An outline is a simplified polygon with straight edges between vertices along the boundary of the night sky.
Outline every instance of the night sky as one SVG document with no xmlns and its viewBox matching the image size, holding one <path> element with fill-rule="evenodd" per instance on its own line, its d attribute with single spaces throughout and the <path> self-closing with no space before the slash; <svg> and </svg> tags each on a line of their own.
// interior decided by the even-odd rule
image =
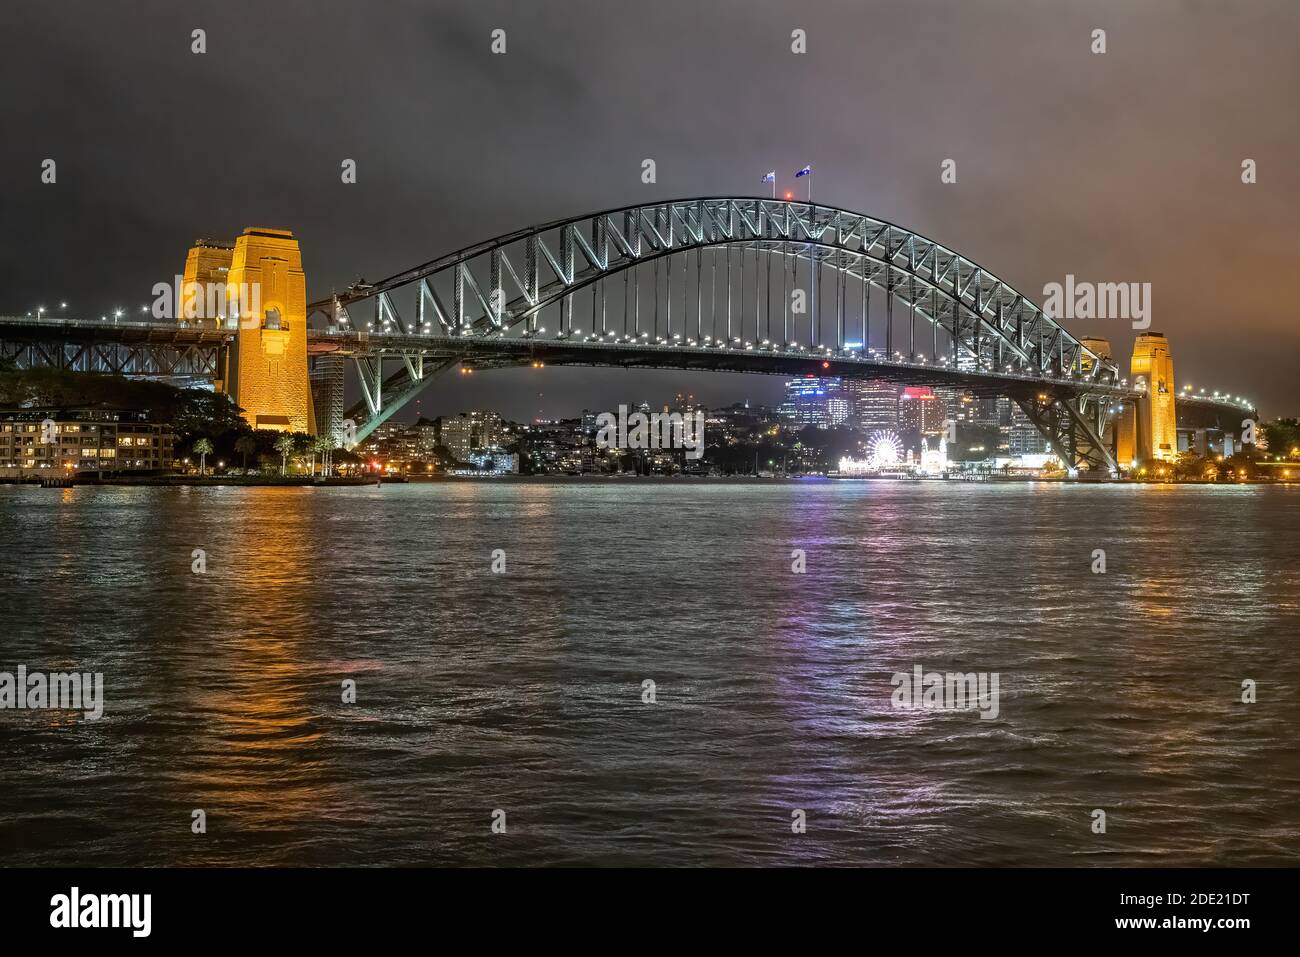
<svg viewBox="0 0 1300 957">
<path fill-rule="evenodd" d="M 604 208 L 681 196 L 765 194 L 761 174 L 775 167 L 781 189 L 794 189 L 792 171 L 814 165 L 814 199 L 906 225 L 976 260 L 1039 302 L 1048 281 L 1151 282 L 1154 330 L 1170 336 L 1177 380 L 1251 397 L 1267 417 L 1300 413 L 1296 214 L 1300 209 L 1300 5 L 1291 0 L 1171 2 L 771 2 L 767 0 L 310 2 L 60 2 L 9 4 L 4 15 L 0 152 L 0 314 L 20 314 L 67 300 L 69 315 L 92 318 L 118 307 L 137 313 L 156 282 L 171 280 L 196 236 L 233 238 L 248 224 L 292 229 L 301 241 L 311 299 L 364 275 L 373 280 L 512 229 Z M 710 403 L 775 400 L 777 378 L 550 368 L 437 379 L 419 408 L 430 415 L 488 406 L 520 420 L 690 392 Z M 1107 334 L 1126 359 L 1134 333 L 1127 321 L 1067 322 L 1073 332 Z M 357 160 L 357 185 L 340 183 L 342 159 Z M 492 29 L 506 29 L 507 54 L 490 54 Z M 1241 183 L 1242 159 L 1258 162 L 1258 184 Z M 57 160 L 57 184 L 40 183 L 41 161 Z M 642 159 L 656 159 L 658 183 L 641 183 Z M 793 29 L 807 30 L 808 53 L 790 52 Z M 1090 52 L 1092 29 L 1107 30 L 1107 53 Z M 193 29 L 206 30 L 207 54 L 190 53 Z M 957 183 L 939 181 L 944 158 L 957 161 Z"/>
</svg>

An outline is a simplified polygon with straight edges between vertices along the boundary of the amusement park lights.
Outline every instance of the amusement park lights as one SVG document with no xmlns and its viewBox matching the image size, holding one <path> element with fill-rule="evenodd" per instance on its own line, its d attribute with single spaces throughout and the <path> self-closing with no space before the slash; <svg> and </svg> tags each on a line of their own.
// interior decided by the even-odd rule
<svg viewBox="0 0 1300 957">
<path fill-rule="evenodd" d="M 901 462 L 904 454 L 904 448 L 901 438 L 892 430 L 875 431 L 870 437 L 867 446 L 869 467 L 877 469 L 893 466 Z"/>
</svg>

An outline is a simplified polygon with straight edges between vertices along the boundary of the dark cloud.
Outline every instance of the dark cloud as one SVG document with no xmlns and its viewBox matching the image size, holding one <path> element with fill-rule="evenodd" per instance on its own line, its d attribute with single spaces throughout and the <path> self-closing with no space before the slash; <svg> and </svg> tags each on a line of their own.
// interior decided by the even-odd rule
<svg viewBox="0 0 1300 957">
<path fill-rule="evenodd" d="M 1270 415 L 1297 412 L 1296 216 L 1300 191 L 1295 91 L 1300 88 L 1300 9 L 1292 2 L 1025 2 L 798 3 L 661 0 L 654 2 L 301 2 L 65 2 L 14 6 L 6 14 L 0 166 L 4 236 L 0 241 L 0 312 L 20 312 L 64 298 L 80 316 L 145 302 L 153 284 L 180 269 L 187 246 L 198 235 L 232 236 L 251 223 L 293 228 L 303 242 L 311 295 L 323 295 L 363 273 L 373 279 L 519 226 L 646 199 L 758 192 L 761 172 L 815 163 L 817 198 L 909 226 L 969 255 L 1038 300 L 1044 283 L 1064 278 L 1151 282 L 1155 328 L 1170 335 L 1179 379 L 1250 394 Z M 561 413 L 688 390 L 710 401 L 774 397 L 780 383 L 755 377 L 553 369 L 445 381 L 424 395 L 422 409 L 432 413 L 488 402 L 515 416 Z M 358 160 L 359 183 L 345 188 L 337 175 L 344 156 Z M 1248 156 L 1259 163 L 1259 184 L 1240 184 L 1240 162 Z M 489 32 L 507 29 L 509 54 L 489 55 Z M 58 186 L 39 184 L 40 161 L 58 160 Z M 1125 323 L 1101 327 L 1125 351 L 1133 336 Z M 808 54 L 789 53 L 790 30 L 808 31 Z M 1089 53 L 1089 32 L 1107 29 L 1108 53 Z M 639 163 L 656 158 L 659 183 L 642 185 Z M 193 28 L 207 30 L 208 54 L 189 53 Z M 940 184 L 939 163 L 956 159 L 958 184 Z"/>
</svg>

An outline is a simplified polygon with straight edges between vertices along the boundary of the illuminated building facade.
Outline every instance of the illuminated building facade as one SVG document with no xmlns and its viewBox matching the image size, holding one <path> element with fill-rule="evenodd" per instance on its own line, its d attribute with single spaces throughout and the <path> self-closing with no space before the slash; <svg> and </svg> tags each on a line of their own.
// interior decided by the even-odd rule
<svg viewBox="0 0 1300 957">
<path fill-rule="evenodd" d="M 506 435 L 505 423 L 501 416 L 494 412 L 483 410 L 441 417 L 437 421 L 438 442 L 447 449 L 457 462 L 468 462 L 472 451 L 499 448 Z"/>
<path fill-rule="evenodd" d="M 857 424 L 864 431 L 896 430 L 898 426 L 899 389 L 896 384 L 881 380 L 853 380 L 851 384 L 850 398 Z"/>
<path fill-rule="evenodd" d="M 898 418 L 899 430 L 909 448 L 920 448 L 920 438 L 926 436 L 938 436 L 944 432 L 944 424 L 946 417 L 946 408 L 941 398 L 930 387 L 905 387 L 900 393 Z"/>
<path fill-rule="evenodd" d="M 174 439 L 169 427 L 150 421 L 147 412 L 89 408 L 83 409 L 25 408 L 0 411 L 0 472 L 13 478 L 35 470 L 56 470 L 60 473 L 93 472 L 161 471 L 172 467 Z"/>
<path fill-rule="evenodd" d="M 800 427 L 812 425 L 824 428 L 848 423 L 853 415 L 852 393 L 846 389 L 844 381 L 837 377 L 822 378 L 809 376 L 786 381 L 786 398 L 780 408 L 781 415 Z"/>
</svg>

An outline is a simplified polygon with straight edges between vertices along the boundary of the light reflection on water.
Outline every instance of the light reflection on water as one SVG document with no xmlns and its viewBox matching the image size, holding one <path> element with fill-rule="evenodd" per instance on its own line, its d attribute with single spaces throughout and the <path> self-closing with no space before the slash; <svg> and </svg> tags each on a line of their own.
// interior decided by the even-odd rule
<svg viewBox="0 0 1300 957">
<path fill-rule="evenodd" d="M 1296 633 L 1300 617 L 1300 489 L 820 482 L 771 484 L 517 482 L 322 489 L 0 488 L 0 587 L 10 624 L 0 635 L 0 667 L 105 671 L 106 717 L 93 725 L 52 714 L 0 712 L 5 778 L 0 804 L 0 847 L 9 863 L 36 864 L 1284 864 L 1300 851 Z M 890 676 L 919 662 L 928 669 L 1000 672 L 1000 716 L 892 710 Z M 1240 704 L 1241 679 L 1259 681 L 1259 704 Z M 508 834 L 489 834 L 492 809 L 507 810 Z M 1108 811 L 1108 834 L 1090 833 L 1092 809 Z M 358 704 L 340 703 L 342 679 L 357 680 Z M 192 809 L 207 811 L 208 834 L 190 834 Z M 1091 574 L 1093 548 L 1106 549 L 1108 573 Z M 506 550 L 507 574 L 489 573 L 494 548 Z M 806 550 L 807 574 L 791 574 L 792 549 Z M 807 834 L 790 833 L 794 808 L 807 811 Z M 191 574 L 192 549 L 206 551 L 207 574 Z M 657 704 L 641 703 L 643 680 L 656 682 Z"/>
</svg>

